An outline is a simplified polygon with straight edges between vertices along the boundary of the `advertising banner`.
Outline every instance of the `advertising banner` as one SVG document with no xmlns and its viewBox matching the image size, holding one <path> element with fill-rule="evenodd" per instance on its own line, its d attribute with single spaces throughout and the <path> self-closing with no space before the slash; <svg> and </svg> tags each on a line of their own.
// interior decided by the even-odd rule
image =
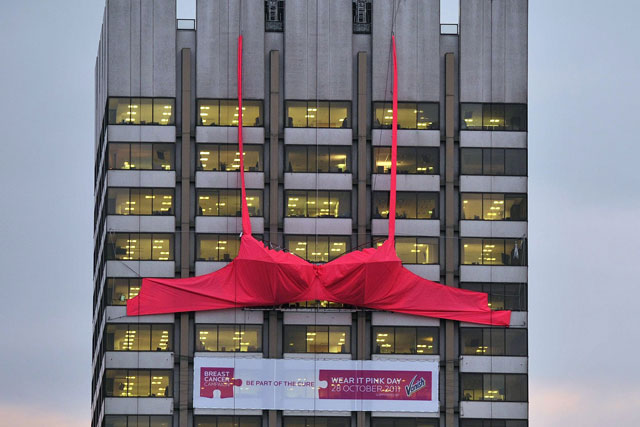
<svg viewBox="0 0 640 427">
<path fill-rule="evenodd" d="M 195 357 L 194 362 L 194 408 L 238 409 L 313 410 L 350 411 L 390 411 L 439 412 L 438 391 L 438 361 L 379 361 L 235 358 Z"/>
</svg>

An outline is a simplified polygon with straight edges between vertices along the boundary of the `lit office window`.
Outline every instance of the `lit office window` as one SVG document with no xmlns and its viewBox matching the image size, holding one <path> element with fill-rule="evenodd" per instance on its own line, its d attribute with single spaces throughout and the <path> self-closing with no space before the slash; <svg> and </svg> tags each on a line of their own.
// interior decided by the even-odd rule
<svg viewBox="0 0 640 427">
<path fill-rule="evenodd" d="M 439 427 L 440 424 L 438 419 L 428 418 L 393 418 L 371 417 L 371 427 Z"/>
<path fill-rule="evenodd" d="M 170 415 L 106 415 L 104 419 L 105 421 L 104 427 L 173 427 L 173 417 Z"/>
<path fill-rule="evenodd" d="M 239 249 L 240 239 L 237 234 L 196 234 L 196 261 L 215 261 L 230 262 L 237 254 Z"/>
<path fill-rule="evenodd" d="M 488 193 L 461 193 L 461 220 L 502 220 L 523 221 L 527 219 L 527 194 L 519 194 Z"/>
<path fill-rule="evenodd" d="M 527 131 L 527 106 L 526 104 L 476 103 L 460 103 L 460 130 L 510 131 Z"/>
<path fill-rule="evenodd" d="M 108 166 L 110 170 L 174 170 L 174 144 L 131 143 L 108 143 Z"/>
<path fill-rule="evenodd" d="M 108 233 L 106 246 L 107 260 L 133 260 L 140 261 L 149 260 L 162 261 L 173 260 L 173 242 L 174 236 L 170 234 L 132 233 Z"/>
<path fill-rule="evenodd" d="M 235 144 L 197 144 L 198 153 L 197 162 L 197 169 L 203 171 L 229 171 L 234 172 L 239 170 L 240 166 L 240 160 L 238 148 Z M 259 172 L 263 171 L 263 145 L 244 145 L 244 158 L 245 172 Z"/>
<path fill-rule="evenodd" d="M 490 307 L 495 310 L 527 311 L 527 285 L 523 283 L 482 283 L 463 282 L 459 285 L 463 289 L 474 291 L 487 293 Z"/>
<path fill-rule="evenodd" d="M 262 325 L 212 325 L 196 324 L 195 333 L 196 347 L 196 351 L 225 352 L 262 352 Z"/>
<path fill-rule="evenodd" d="M 106 278 L 106 305 L 126 305 L 127 300 L 133 298 L 138 295 L 141 285 L 141 279 L 137 278 Z"/>
<path fill-rule="evenodd" d="M 518 328 L 460 328 L 461 354 L 467 355 L 484 356 L 527 356 L 527 330 Z"/>
<path fill-rule="evenodd" d="M 438 341 L 439 328 L 435 327 L 373 327 L 373 354 L 423 354 L 427 355 L 434 354 L 439 354 Z"/>
<path fill-rule="evenodd" d="M 198 121 L 198 125 L 205 126 L 238 126 L 239 122 L 239 108 L 237 99 L 199 99 L 197 103 Z M 243 100 L 242 113 L 243 127 L 259 127 L 263 126 L 263 104 L 262 100 Z"/>
<path fill-rule="evenodd" d="M 172 397 L 172 370 L 126 369 L 106 369 L 105 374 L 105 393 L 106 397 Z"/>
<path fill-rule="evenodd" d="M 351 236 L 293 236 L 289 235 L 285 237 L 285 246 L 288 251 L 312 263 L 322 263 L 330 261 L 349 251 L 351 247 Z"/>
<path fill-rule="evenodd" d="M 351 217 L 351 191 L 340 191 L 292 190 L 285 192 L 285 197 L 287 204 L 286 217 L 309 218 L 321 217 L 328 218 L 347 218 Z"/>
<path fill-rule="evenodd" d="M 107 210 L 107 214 L 112 215 L 173 215 L 174 188 L 122 188 L 108 187 Z"/>
<path fill-rule="evenodd" d="M 197 191 L 198 215 L 205 216 L 216 216 L 241 217 L 241 190 L 237 189 L 202 189 Z M 263 210 L 262 206 L 263 190 L 246 190 L 248 212 L 253 217 L 257 217 L 262 216 Z"/>
<path fill-rule="evenodd" d="M 311 300 L 309 301 L 304 301 L 286 304 L 282 306 L 283 308 L 302 309 L 312 308 L 335 309 L 350 307 L 344 304 L 321 300 Z"/>
<path fill-rule="evenodd" d="M 460 169 L 462 175 L 488 175 L 501 176 L 505 175 L 512 176 L 527 176 L 527 156 L 526 149 L 481 148 L 461 148 L 461 162 Z"/>
<path fill-rule="evenodd" d="M 350 326 L 327 326 L 285 325 L 283 340 L 285 346 L 284 353 L 351 353 L 350 340 Z"/>
<path fill-rule="evenodd" d="M 460 418 L 460 427 L 528 427 L 528 420 L 511 420 L 489 419 L 474 419 Z"/>
<path fill-rule="evenodd" d="M 262 427 L 262 416 L 234 416 L 212 415 L 207 416 L 194 416 L 194 426 L 197 427 Z"/>
<path fill-rule="evenodd" d="M 395 238 L 396 253 L 401 260 L 403 264 L 439 264 L 439 246 L 437 237 L 407 237 L 403 236 Z M 376 242 L 376 247 L 380 247 L 384 243 L 383 239 Z"/>
<path fill-rule="evenodd" d="M 147 98 L 113 97 L 108 99 L 108 124 L 113 125 L 174 125 L 174 108 L 175 100 L 172 98 Z"/>
<path fill-rule="evenodd" d="M 493 239 L 471 238 L 462 238 L 461 241 L 462 264 L 469 265 L 493 265 L 516 266 L 522 266 L 527 265 L 526 240 L 522 239 Z"/>
<path fill-rule="evenodd" d="M 404 192 L 400 191 L 396 193 L 396 219 L 438 219 L 439 215 L 438 204 L 439 194 L 435 192 Z M 385 191 L 375 191 L 373 194 L 373 219 L 384 219 L 388 218 L 389 212 L 389 192 Z"/>
<path fill-rule="evenodd" d="M 172 351 L 172 345 L 173 325 L 169 324 L 130 324 L 122 323 L 110 324 L 106 324 L 105 338 L 106 342 L 105 346 L 106 351 Z"/>
<path fill-rule="evenodd" d="M 528 398 L 527 381 L 527 375 L 523 374 L 491 374 L 461 373 L 460 378 L 461 401 L 496 401 L 519 402 L 526 402 Z"/>
<path fill-rule="evenodd" d="M 398 129 L 409 129 L 428 130 L 439 129 L 439 104 L 432 102 L 417 103 L 409 102 L 398 102 Z M 392 102 L 373 102 L 374 114 L 374 118 L 373 129 L 391 129 L 393 116 Z"/>
<path fill-rule="evenodd" d="M 285 101 L 287 118 L 286 123 L 286 127 L 316 128 L 351 128 L 351 101 L 317 101 Z"/>
<path fill-rule="evenodd" d="M 434 147 L 406 147 L 397 147 L 397 174 L 439 174 L 439 149 Z M 373 172 L 379 174 L 387 174 L 391 172 L 391 147 L 373 147 Z"/>
<path fill-rule="evenodd" d="M 286 172 L 301 173 L 343 173 L 350 172 L 351 168 L 351 146 L 328 146 L 304 145 L 300 146 L 290 145 L 285 145 L 286 159 Z"/>
<path fill-rule="evenodd" d="M 351 427 L 351 417 L 329 417 L 311 416 L 307 417 L 301 416 L 283 416 L 283 427 Z"/>
</svg>

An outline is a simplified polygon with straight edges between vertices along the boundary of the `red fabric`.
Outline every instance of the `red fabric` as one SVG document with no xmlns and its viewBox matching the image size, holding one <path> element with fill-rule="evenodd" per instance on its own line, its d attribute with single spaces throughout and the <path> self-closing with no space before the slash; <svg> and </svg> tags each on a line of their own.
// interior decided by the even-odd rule
<svg viewBox="0 0 640 427">
<path fill-rule="evenodd" d="M 388 223 L 388 239 L 394 242 L 395 236 L 396 204 L 396 182 L 397 160 L 397 77 L 397 65 L 396 52 L 395 35 L 392 35 L 393 67 L 393 74 L 392 123 L 392 138 L 391 161 L 390 193 Z"/>
<path fill-rule="evenodd" d="M 370 248 L 346 254 L 324 265 L 314 265 L 290 253 L 269 249 L 252 237 L 246 200 L 242 138 L 242 88 L 241 83 L 242 39 L 241 35 L 238 41 L 238 64 L 239 136 L 243 231 L 238 256 L 224 268 L 203 276 L 179 279 L 144 278 L 139 295 L 127 302 L 127 312 L 129 316 L 244 307 L 271 306 L 310 300 L 322 300 L 380 310 L 484 324 L 508 326 L 510 322 L 510 311 L 493 311 L 489 308 L 487 294 L 449 287 L 421 278 L 402 266 L 394 248 L 395 220 L 395 186 L 397 139 L 397 74 L 394 37 L 393 42 L 394 74 L 391 189 L 390 193 L 389 238 L 378 248 Z"/>
</svg>

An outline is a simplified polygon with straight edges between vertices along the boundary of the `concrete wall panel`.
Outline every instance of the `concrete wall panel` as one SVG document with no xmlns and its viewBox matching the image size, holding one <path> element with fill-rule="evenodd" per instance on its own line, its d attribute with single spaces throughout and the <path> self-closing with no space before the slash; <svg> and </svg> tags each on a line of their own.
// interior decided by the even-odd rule
<svg viewBox="0 0 640 427">
<path fill-rule="evenodd" d="M 284 173 L 284 189 L 300 189 L 305 190 L 310 189 L 331 190 L 352 190 L 353 186 L 353 175 L 349 173 Z"/>
<path fill-rule="evenodd" d="M 239 234 L 242 230 L 242 217 L 223 217 L 201 216 L 196 216 L 195 221 L 195 233 L 222 233 Z M 264 234 L 264 217 L 251 217 L 252 234 Z"/>
<path fill-rule="evenodd" d="M 196 171 L 195 177 L 196 179 L 196 188 L 241 188 L 240 174 L 238 172 Z M 260 189 L 264 188 L 264 172 L 245 172 L 245 185 L 247 189 Z"/>
</svg>

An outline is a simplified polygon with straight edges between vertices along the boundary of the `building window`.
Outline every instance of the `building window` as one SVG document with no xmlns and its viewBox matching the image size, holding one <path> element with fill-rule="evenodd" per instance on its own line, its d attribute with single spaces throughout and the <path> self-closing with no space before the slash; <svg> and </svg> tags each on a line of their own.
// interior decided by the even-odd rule
<svg viewBox="0 0 640 427">
<path fill-rule="evenodd" d="M 460 418 L 460 427 L 528 427 L 528 420 L 510 420 L 488 419 L 472 419 Z"/>
<path fill-rule="evenodd" d="M 142 261 L 147 260 L 162 261 L 173 260 L 173 242 L 174 236 L 170 234 L 130 233 L 109 233 L 107 236 L 107 260 L 131 260 Z"/>
<path fill-rule="evenodd" d="M 350 340 L 350 326 L 329 326 L 285 325 L 283 341 L 285 344 L 284 353 L 351 353 Z"/>
<path fill-rule="evenodd" d="M 304 236 L 295 236 L 287 235 L 285 238 L 285 246 L 288 251 L 312 263 L 322 263 L 330 261 L 349 251 L 351 247 L 351 236 L 322 236 L 318 235 Z"/>
<path fill-rule="evenodd" d="M 501 220 L 524 221 L 527 219 L 527 194 L 482 193 L 461 193 L 461 220 Z"/>
<path fill-rule="evenodd" d="M 131 324 L 121 323 L 111 324 L 106 324 L 106 351 L 172 351 L 172 345 L 173 325 L 169 324 Z"/>
<path fill-rule="evenodd" d="M 527 104 L 477 103 L 460 103 L 460 130 L 510 131 L 527 131 Z"/>
<path fill-rule="evenodd" d="M 283 427 L 351 427 L 351 417 L 329 417 L 311 416 L 307 417 L 299 416 L 283 416 Z"/>
<path fill-rule="evenodd" d="M 265 0 L 265 31 L 270 32 L 282 32 L 284 28 L 284 13 L 285 9 L 284 4 L 284 0 Z"/>
<path fill-rule="evenodd" d="M 174 125 L 174 109 L 175 99 L 171 98 L 142 98 L 120 97 L 114 97 L 108 99 L 108 124 L 113 125 Z"/>
<path fill-rule="evenodd" d="M 527 356 L 527 329 L 512 328 L 510 329 L 505 328 L 460 328 L 461 354 L 479 356 Z"/>
<path fill-rule="evenodd" d="M 398 129 L 436 130 L 439 129 L 439 103 L 435 102 L 423 102 L 419 103 L 409 102 L 398 102 Z M 393 116 L 392 102 L 373 102 L 374 118 L 373 129 L 391 129 Z"/>
<path fill-rule="evenodd" d="M 196 351 L 225 352 L 262 352 L 262 325 L 212 325 L 196 324 L 195 332 L 196 340 Z"/>
<path fill-rule="evenodd" d="M 283 308 L 294 309 L 307 309 L 314 308 L 333 309 L 338 309 L 347 308 L 351 307 L 341 303 L 319 300 L 311 300 L 309 301 L 304 301 L 286 304 L 282 306 Z"/>
<path fill-rule="evenodd" d="M 172 397 L 172 370 L 122 369 L 106 369 L 105 374 L 105 392 L 106 397 Z"/>
<path fill-rule="evenodd" d="M 203 126 L 238 126 L 239 122 L 239 108 L 237 99 L 200 99 L 197 101 L 198 109 L 198 125 Z M 263 126 L 263 100 L 243 100 L 242 113 L 243 127 L 259 127 Z"/>
<path fill-rule="evenodd" d="M 371 427 L 439 427 L 440 424 L 438 419 L 430 418 L 387 418 L 371 417 Z"/>
<path fill-rule="evenodd" d="M 110 170 L 174 170 L 174 144 L 129 143 L 108 143 L 108 166 Z"/>
<path fill-rule="evenodd" d="M 173 417 L 170 415 L 106 415 L 104 427 L 173 427 Z"/>
<path fill-rule="evenodd" d="M 237 217 L 241 216 L 241 189 L 202 189 L 197 191 L 198 215 L 203 216 L 214 216 Z M 249 214 L 253 217 L 258 217 L 262 216 L 263 210 L 262 199 L 263 201 L 263 190 L 246 190 L 247 203 Z"/>
<path fill-rule="evenodd" d="M 490 307 L 495 310 L 527 311 L 527 285 L 523 283 L 479 283 L 461 282 L 460 287 L 468 290 L 487 293 Z"/>
<path fill-rule="evenodd" d="M 234 172 L 239 171 L 240 165 L 240 159 L 237 145 L 227 144 L 197 144 L 198 155 L 197 170 L 204 171 L 227 171 Z M 263 171 L 263 145 L 244 145 L 244 158 L 245 172 L 259 172 Z"/>
<path fill-rule="evenodd" d="M 303 145 L 299 146 L 291 145 L 285 145 L 287 172 L 298 173 L 346 173 L 351 171 L 351 146 L 331 146 Z"/>
<path fill-rule="evenodd" d="M 137 278 L 106 278 L 106 305 L 126 305 L 128 299 L 134 298 L 139 293 L 141 285 L 141 279 Z"/>
<path fill-rule="evenodd" d="M 437 237 L 403 237 L 395 237 L 396 252 L 403 264 L 439 264 L 439 246 Z M 376 247 L 379 247 L 385 242 L 382 240 L 376 242 Z"/>
<path fill-rule="evenodd" d="M 297 218 L 351 218 L 351 191 L 340 191 L 292 190 L 284 192 L 287 204 L 286 217 Z"/>
<path fill-rule="evenodd" d="M 371 34 L 372 14 L 372 0 L 353 0 L 352 6 L 353 16 L 353 34 Z"/>
<path fill-rule="evenodd" d="M 196 261 L 216 261 L 231 262 L 238 254 L 238 249 L 240 249 L 240 239 L 237 234 L 196 234 Z"/>
<path fill-rule="evenodd" d="M 516 266 L 523 266 L 527 265 L 526 240 L 520 239 L 461 238 L 462 264 L 469 265 L 493 265 Z"/>
<path fill-rule="evenodd" d="M 461 148 L 461 175 L 486 175 L 501 176 L 505 175 L 516 176 L 527 176 L 527 154 L 526 149 L 481 148 Z"/>
<path fill-rule="evenodd" d="M 397 174 L 439 174 L 439 149 L 434 147 L 397 147 Z M 391 170 L 391 147 L 373 147 L 373 158 L 374 162 L 373 167 L 374 173 L 379 174 L 388 174 Z"/>
<path fill-rule="evenodd" d="M 301 128 L 351 128 L 351 121 L 350 117 L 351 111 L 351 101 L 313 101 L 286 101 L 286 115 L 287 113 L 286 127 Z"/>
<path fill-rule="evenodd" d="M 118 188 L 112 187 L 108 189 L 107 215 L 173 215 L 174 188 Z"/>
<path fill-rule="evenodd" d="M 438 341 L 439 328 L 435 327 L 373 327 L 373 334 L 374 340 L 373 347 L 373 354 L 421 354 L 428 355 L 439 354 Z"/>
<path fill-rule="evenodd" d="M 438 203 L 439 193 L 435 192 L 404 192 L 400 191 L 396 193 L 396 219 L 438 219 L 439 215 Z M 387 219 L 389 214 L 389 192 L 385 191 L 373 191 L 373 219 Z"/>
<path fill-rule="evenodd" d="M 258 416 L 225 416 L 220 415 L 216 416 L 194 416 L 194 426 L 197 427 L 262 427 L 262 417 Z"/>
<path fill-rule="evenodd" d="M 468 401 L 495 401 L 526 402 L 528 399 L 527 382 L 527 375 L 523 374 L 491 374 L 469 373 L 462 373 L 460 376 L 461 383 L 460 387 L 461 391 L 461 400 Z"/>
</svg>

